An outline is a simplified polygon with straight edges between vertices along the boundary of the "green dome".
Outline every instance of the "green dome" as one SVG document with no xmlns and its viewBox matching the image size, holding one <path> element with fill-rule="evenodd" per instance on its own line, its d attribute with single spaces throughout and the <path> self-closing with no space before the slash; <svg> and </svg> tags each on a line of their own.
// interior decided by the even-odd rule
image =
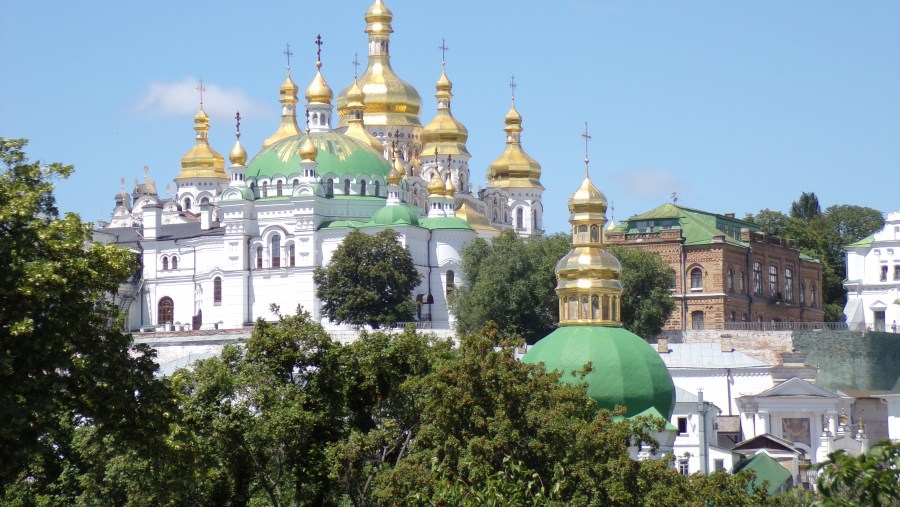
<svg viewBox="0 0 900 507">
<path fill-rule="evenodd" d="M 390 169 L 388 161 L 370 147 L 351 137 L 332 132 L 312 132 L 310 136 L 318 151 L 316 160 L 318 174 L 323 177 L 331 172 L 340 178 L 349 173 L 355 178 L 361 175 L 378 176 L 384 181 Z M 300 173 L 300 158 L 298 151 L 306 137 L 306 133 L 286 138 L 264 148 L 248 165 L 246 177 L 258 180 L 279 175 L 287 176 Z"/>
<path fill-rule="evenodd" d="M 402 204 L 384 206 L 373 214 L 370 223 L 374 225 L 386 226 L 403 225 L 419 226 L 419 221 L 418 214 L 413 208 L 403 202 Z"/>
<path fill-rule="evenodd" d="M 664 363 L 652 346 L 636 335 L 622 328 L 594 326 L 566 326 L 558 329 L 536 343 L 524 356 L 523 362 L 534 364 L 543 362 L 548 371 L 558 370 L 563 373 L 561 380 L 568 383 L 587 382 L 587 393 L 597 404 L 598 408 L 612 410 L 617 404 L 626 407 L 628 418 L 654 407 L 667 421 L 672 413 L 675 400 L 675 388 L 670 375 Z M 583 380 L 571 374 L 572 371 L 580 371 L 589 361 L 594 369 Z"/>
</svg>

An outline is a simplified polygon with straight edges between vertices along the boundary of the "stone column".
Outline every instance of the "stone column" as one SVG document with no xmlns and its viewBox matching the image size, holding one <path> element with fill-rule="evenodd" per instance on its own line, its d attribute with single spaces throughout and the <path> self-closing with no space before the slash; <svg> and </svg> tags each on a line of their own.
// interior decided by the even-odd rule
<svg viewBox="0 0 900 507">
<path fill-rule="evenodd" d="M 769 432 L 769 412 L 758 412 L 757 416 L 759 419 L 759 430 L 756 435 L 764 434 Z"/>
</svg>

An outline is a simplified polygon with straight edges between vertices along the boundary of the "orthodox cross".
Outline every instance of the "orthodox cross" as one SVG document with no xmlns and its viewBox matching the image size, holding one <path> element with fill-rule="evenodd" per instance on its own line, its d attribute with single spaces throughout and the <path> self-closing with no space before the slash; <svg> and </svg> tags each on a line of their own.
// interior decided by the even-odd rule
<svg viewBox="0 0 900 507">
<path fill-rule="evenodd" d="M 239 112 L 240 111 L 237 111 L 235 116 L 236 124 L 236 130 L 238 138 L 240 137 L 240 124 L 241 116 Z"/>
<path fill-rule="evenodd" d="M 320 34 L 318 34 L 316 38 L 315 44 L 317 45 L 317 61 L 321 61 L 321 49 L 323 42 Z"/>
<path fill-rule="evenodd" d="M 585 129 L 582 135 L 584 139 L 585 143 L 585 160 L 584 158 L 585 166 L 585 171 L 586 179 L 588 176 L 588 166 L 589 160 L 588 151 L 588 147 L 591 137 L 588 132 L 588 124 L 589 123 L 585 122 Z"/>
<path fill-rule="evenodd" d="M 515 75 L 511 76 L 509 86 L 511 90 L 512 99 L 514 102 L 515 96 L 515 90 L 517 86 L 515 82 Z"/>
<path fill-rule="evenodd" d="M 287 67 L 289 71 L 290 69 L 290 59 L 293 54 L 290 50 L 290 44 L 286 42 L 286 48 L 284 52 L 282 53 L 286 56 L 287 62 Z"/>
<path fill-rule="evenodd" d="M 354 52 L 354 59 L 352 63 L 354 67 L 354 79 L 356 80 L 358 76 L 358 70 L 359 64 L 358 57 L 358 53 Z"/>
<path fill-rule="evenodd" d="M 441 51 L 442 57 L 442 64 L 444 64 L 445 60 L 445 55 L 446 51 L 450 48 L 446 47 L 445 41 L 446 40 L 442 38 L 442 42 L 438 49 Z"/>
<path fill-rule="evenodd" d="M 200 106 L 202 110 L 203 104 L 203 96 L 206 89 L 204 86 L 203 81 L 204 80 L 200 79 L 198 87 L 195 89 L 199 92 L 200 96 Z"/>
</svg>

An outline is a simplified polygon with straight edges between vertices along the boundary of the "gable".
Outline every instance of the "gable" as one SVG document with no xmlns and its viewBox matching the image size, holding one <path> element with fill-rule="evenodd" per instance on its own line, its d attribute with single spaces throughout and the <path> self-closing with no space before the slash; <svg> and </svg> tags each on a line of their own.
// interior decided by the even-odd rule
<svg viewBox="0 0 900 507">
<path fill-rule="evenodd" d="M 794 377 L 754 396 L 757 400 L 767 398 L 794 397 L 809 397 L 833 399 L 841 399 L 838 395 L 797 377 Z"/>
</svg>

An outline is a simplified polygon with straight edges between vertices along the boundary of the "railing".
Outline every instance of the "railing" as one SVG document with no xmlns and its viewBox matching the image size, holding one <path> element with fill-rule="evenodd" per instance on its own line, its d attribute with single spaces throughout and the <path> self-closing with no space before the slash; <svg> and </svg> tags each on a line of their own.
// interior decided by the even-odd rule
<svg viewBox="0 0 900 507">
<path fill-rule="evenodd" d="M 725 322 L 724 327 L 725 330 L 769 331 L 803 331 L 826 330 L 844 331 L 853 330 L 846 322 Z"/>
<path fill-rule="evenodd" d="M 409 325 L 413 325 L 415 329 L 425 329 L 429 330 L 434 329 L 450 329 L 449 321 L 410 321 L 406 322 L 397 322 L 391 329 L 405 329 Z"/>
</svg>

